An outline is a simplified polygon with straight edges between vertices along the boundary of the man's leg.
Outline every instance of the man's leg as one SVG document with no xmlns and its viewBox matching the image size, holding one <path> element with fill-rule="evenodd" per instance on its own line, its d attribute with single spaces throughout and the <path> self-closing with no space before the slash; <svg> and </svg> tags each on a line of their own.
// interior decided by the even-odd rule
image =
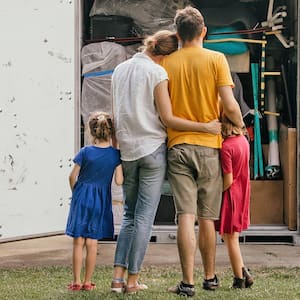
<svg viewBox="0 0 300 300">
<path fill-rule="evenodd" d="M 177 242 L 182 271 L 182 281 L 167 290 L 170 292 L 189 297 L 194 296 L 195 292 L 193 275 L 194 269 L 195 254 L 197 242 L 195 234 L 195 217 L 197 213 L 197 186 L 195 178 L 195 170 L 192 166 L 193 164 L 190 158 L 193 157 L 193 146 L 184 144 L 182 145 L 177 145 L 171 148 L 168 153 L 168 178 L 172 191 L 174 199 L 174 203 L 176 210 L 176 218 L 178 226 L 177 235 Z"/>
<path fill-rule="evenodd" d="M 198 219 L 199 229 L 199 233 L 198 237 L 200 253 L 201 253 L 202 260 L 204 271 L 204 278 L 207 279 L 213 279 L 215 275 L 215 267 L 216 245 L 216 234 L 215 230 L 214 221 L 200 218 Z"/>
<path fill-rule="evenodd" d="M 194 160 L 196 168 L 198 171 L 197 186 L 198 184 L 198 213 L 199 235 L 198 237 L 199 247 L 202 259 L 204 274 L 203 288 L 207 290 L 215 290 L 219 285 L 218 280 L 215 274 L 216 239 L 216 234 L 214 221 L 219 218 L 222 196 L 222 191 L 223 185 L 221 167 L 220 163 L 219 150 L 211 148 L 199 146 L 195 152 L 195 156 Z"/>
<path fill-rule="evenodd" d="M 194 275 L 193 277 L 194 270 L 195 254 L 196 248 L 195 225 L 195 216 L 192 214 L 182 214 L 178 216 L 177 243 L 182 271 L 182 282 L 189 284 L 194 285 Z"/>
</svg>

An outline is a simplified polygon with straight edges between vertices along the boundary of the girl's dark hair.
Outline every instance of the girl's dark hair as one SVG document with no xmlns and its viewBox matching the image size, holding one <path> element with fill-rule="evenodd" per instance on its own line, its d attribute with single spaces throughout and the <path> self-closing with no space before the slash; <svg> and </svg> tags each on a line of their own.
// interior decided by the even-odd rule
<svg viewBox="0 0 300 300">
<path fill-rule="evenodd" d="M 188 6 L 183 9 L 177 11 L 174 21 L 178 34 L 180 38 L 183 42 L 189 41 L 193 41 L 192 40 L 200 35 L 205 25 L 204 23 L 204 19 L 202 15 L 199 10 L 190 6 Z"/>
<path fill-rule="evenodd" d="M 89 118 L 88 125 L 92 141 L 94 144 L 96 139 L 104 141 L 109 141 L 112 136 L 114 132 L 113 124 L 110 115 L 104 112 L 92 112 Z"/>
<path fill-rule="evenodd" d="M 141 50 L 146 50 L 155 56 L 162 55 L 168 55 L 177 50 L 178 48 L 178 40 L 176 35 L 177 34 L 168 30 L 159 30 L 161 31 L 157 31 L 154 35 L 149 36 L 144 40 L 143 45 L 140 49 Z"/>
</svg>

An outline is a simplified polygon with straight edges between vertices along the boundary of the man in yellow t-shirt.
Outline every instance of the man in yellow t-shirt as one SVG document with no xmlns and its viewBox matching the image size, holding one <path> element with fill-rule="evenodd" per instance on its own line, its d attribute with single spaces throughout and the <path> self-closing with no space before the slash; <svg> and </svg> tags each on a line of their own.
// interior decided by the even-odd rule
<svg viewBox="0 0 300 300">
<path fill-rule="evenodd" d="M 197 243 L 195 237 L 195 223 L 197 219 L 199 226 L 199 247 L 202 258 L 204 273 L 203 289 L 214 290 L 220 285 L 215 273 L 216 234 L 213 222 L 219 218 L 222 195 L 222 175 L 219 156 L 222 140 L 221 135 L 215 135 L 203 132 L 192 132 L 180 131 L 168 128 L 168 177 L 174 197 L 178 225 L 177 238 L 178 248 L 182 270 L 182 281 L 176 286 L 169 289 L 169 291 L 180 295 L 191 296 L 195 295 L 193 274 L 194 268 L 194 258 Z M 240 128 L 244 126 L 239 106 L 233 95 L 232 89 L 233 83 L 226 57 L 221 53 L 203 48 L 203 40 L 207 31 L 202 14 L 196 9 L 189 6 L 178 11 L 174 19 L 178 37 L 183 47 L 165 58 L 162 63 L 169 76 L 169 89 L 173 112 L 175 116 L 198 122 L 209 122 L 220 117 L 220 104 L 227 117 Z"/>
</svg>

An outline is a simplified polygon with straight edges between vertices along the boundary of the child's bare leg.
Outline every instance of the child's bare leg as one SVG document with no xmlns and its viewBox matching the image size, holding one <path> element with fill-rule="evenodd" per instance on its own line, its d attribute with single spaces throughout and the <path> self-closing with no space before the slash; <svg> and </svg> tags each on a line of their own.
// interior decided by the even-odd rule
<svg viewBox="0 0 300 300">
<path fill-rule="evenodd" d="M 227 247 L 229 257 L 234 275 L 237 278 L 243 278 L 243 274 L 242 269 L 244 266 L 239 243 L 239 232 L 235 232 L 231 234 L 223 234 L 222 237 Z"/>
<path fill-rule="evenodd" d="M 80 277 L 82 265 L 83 255 L 83 248 L 85 240 L 84 238 L 80 237 L 73 239 L 73 283 L 76 284 L 81 284 L 81 279 Z"/>
<path fill-rule="evenodd" d="M 91 279 L 95 268 L 97 253 L 97 240 L 95 239 L 86 238 L 86 254 L 85 267 L 85 271 L 84 284 L 89 284 L 91 283 Z"/>
</svg>

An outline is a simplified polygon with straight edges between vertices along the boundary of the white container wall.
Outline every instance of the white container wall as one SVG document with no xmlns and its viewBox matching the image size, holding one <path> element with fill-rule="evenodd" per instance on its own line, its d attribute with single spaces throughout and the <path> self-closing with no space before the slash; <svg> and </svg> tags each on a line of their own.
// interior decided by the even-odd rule
<svg viewBox="0 0 300 300">
<path fill-rule="evenodd" d="M 68 175 L 71 169 L 74 150 L 75 115 L 74 110 L 74 45 L 75 27 L 74 2 L 67 0 L 20 0 L 18 1 L 0 1 L 0 8 L 1 48 L 0 65 L 1 88 L 0 93 L 0 236 L 0 241 L 35 235 L 45 234 L 64 230 L 71 194 L 68 184 Z"/>
</svg>

